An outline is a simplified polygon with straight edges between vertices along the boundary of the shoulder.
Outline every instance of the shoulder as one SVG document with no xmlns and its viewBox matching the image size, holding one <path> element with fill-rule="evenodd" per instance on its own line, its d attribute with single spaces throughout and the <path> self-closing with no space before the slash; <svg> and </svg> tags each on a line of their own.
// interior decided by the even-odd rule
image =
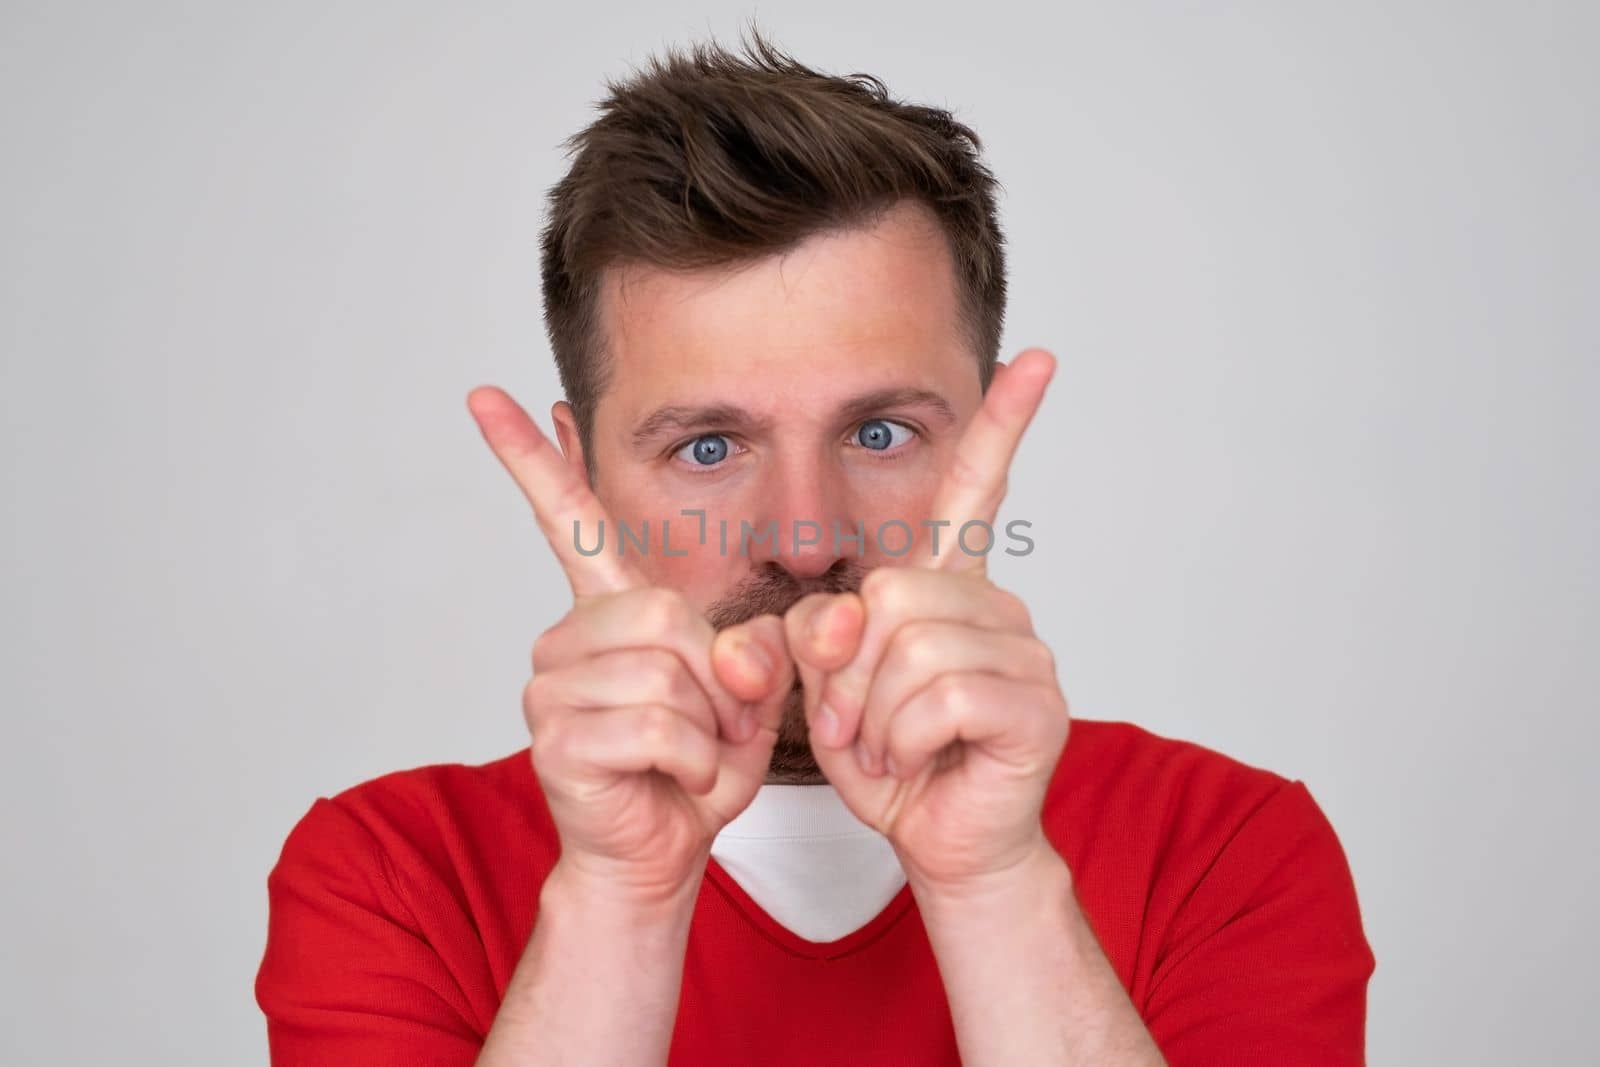
<svg viewBox="0 0 1600 1067">
<path fill-rule="evenodd" d="M 1154 806 L 1193 811 L 1198 808 L 1250 809 L 1293 783 L 1289 777 L 1242 761 L 1194 741 L 1160 735 L 1127 721 L 1074 719 L 1050 788 L 1049 803 L 1133 804 L 1147 812 Z"/>
<path fill-rule="evenodd" d="M 493 1018 L 499 996 L 492 975 L 510 972 L 532 921 L 526 891 L 552 863 L 557 844 L 526 751 L 481 764 L 442 763 L 396 771 L 317 797 L 294 824 L 267 879 L 269 929 L 254 991 L 267 1020 L 274 1058 L 319 1058 L 312 1049 L 365 1049 L 361 1062 L 399 1062 L 410 1054 L 431 1062 L 470 1062 Z"/>
<path fill-rule="evenodd" d="M 397 881 L 406 872 L 422 869 L 437 873 L 451 868 L 460 858 L 501 854 L 507 841 L 519 841 L 522 856 L 534 864 L 546 855 L 553 864 L 558 842 L 526 748 L 484 763 L 438 763 L 393 771 L 317 797 L 290 830 L 274 875 L 301 864 L 328 864 L 352 873 L 363 867 Z"/>
<path fill-rule="evenodd" d="M 1139 906 L 1145 921 L 1168 920 L 1174 933 L 1208 922 L 1217 923 L 1268 900 L 1292 900 L 1339 917 L 1339 921 L 1359 935 L 1359 918 L 1351 874 L 1338 836 L 1305 782 L 1248 763 L 1192 741 L 1161 736 L 1136 725 L 1120 721 L 1075 720 L 1045 803 L 1045 825 L 1075 872 L 1093 886 L 1110 891 L 1135 881 L 1145 886 Z"/>
<path fill-rule="evenodd" d="M 1304 782 L 1243 761 L 1193 741 L 1162 736 L 1131 723 L 1105 720 L 1074 720 L 1045 802 L 1045 823 L 1060 847 L 1074 849 L 1088 865 L 1102 858 L 1139 866 L 1153 878 L 1174 878 L 1177 884 L 1191 885 L 1225 854 L 1230 862 L 1272 868 L 1312 850 L 1342 864 L 1343 856 L 1334 831 Z"/>
</svg>

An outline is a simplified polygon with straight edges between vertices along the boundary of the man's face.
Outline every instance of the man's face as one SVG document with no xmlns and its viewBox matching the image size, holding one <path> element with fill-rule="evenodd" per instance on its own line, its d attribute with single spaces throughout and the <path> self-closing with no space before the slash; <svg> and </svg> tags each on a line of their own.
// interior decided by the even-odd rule
<svg viewBox="0 0 1600 1067">
<path fill-rule="evenodd" d="M 854 589 L 865 571 L 900 554 L 906 530 L 881 525 L 896 519 L 918 532 L 962 428 L 982 402 L 977 361 L 957 324 L 957 275 L 937 223 L 921 205 L 902 202 L 871 227 L 813 237 L 789 253 L 735 268 L 685 273 L 635 266 L 607 272 L 600 308 L 611 359 L 609 382 L 596 407 L 590 459 L 596 493 L 612 517 L 637 532 L 648 521 L 648 550 L 626 552 L 654 583 L 681 591 L 720 628 L 765 612 L 780 614 L 807 592 Z M 773 780 L 818 780 L 797 693 L 790 702 L 773 758 Z M 557 404 L 556 426 L 569 462 L 584 463 L 569 408 Z M 605 551 L 617 551 L 617 531 L 606 530 Z M 670 521 L 670 555 L 662 546 L 663 520 Z M 861 544 L 846 540 L 860 523 L 867 533 Z M 585 545 L 591 548 L 597 531 L 584 531 Z"/>
</svg>

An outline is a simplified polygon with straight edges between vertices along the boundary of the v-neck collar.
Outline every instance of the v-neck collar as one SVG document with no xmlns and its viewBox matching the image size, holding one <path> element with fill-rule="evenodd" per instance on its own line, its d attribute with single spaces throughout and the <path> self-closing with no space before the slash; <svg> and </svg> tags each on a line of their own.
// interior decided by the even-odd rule
<svg viewBox="0 0 1600 1067">
<path fill-rule="evenodd" d="M 715 858 L 711 857 L 707 862 L 706 877 L 757 930 L 786 951 L 803 958 L 823 960 L 840 958 L 865 948 L 884 934 L 912 908 L 913 896 L 909 883 L 905 884 L 882 910 L 864 925 L 838 939 L 827 942 L 815 942 L 806 939 L 785 927 L 764 910 Z"/>
</svg>

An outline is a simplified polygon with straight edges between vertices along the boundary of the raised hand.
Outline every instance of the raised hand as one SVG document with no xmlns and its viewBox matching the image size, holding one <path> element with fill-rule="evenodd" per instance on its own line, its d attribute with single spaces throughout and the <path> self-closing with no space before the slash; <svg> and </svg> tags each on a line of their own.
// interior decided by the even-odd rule
<svg viewBox="0 0 1600 1067">
<path fill-rule="evenodd" d="M 562 842 L 561 863 L 583 880 L 644 898 L 667 896 L 700 874 L 717 831 L 747 806 L 764 779 L 794 671 L 780 619 L 768 614 L 718 632 L 685 597 L 673 590 L 651 585 L 631 562 L 610 551 L 587 556 L 577 550 L 574 523 L 592 540 L 601 522 L 616 530 L 600 501 L 515 401 L 498 389 L 487 387 L 472 391 L 467 403 L 485 439 L 524 494 L 572 586 L 573 608 L 534 642 L 532 674 L 523 698 L 534 766 Z"/>
<path fill-rule="evenodd" d="M 914 885 L 955 890 L 1032 858 L 1044 842 L 1040 816 L 1044 794 L 1069 732 L 1069 717 L 1049 649 L 1035 636 L 1027 609 L 1018 597 L 994 586 L 986 576 L 985 534 L 977 526 L 968 531 L 966 552 L 957 539 L 963 525 L 978 519 L 992 527 L 1006 488 L 1011 459 L 1054 371 L 1054 358 L 1042 350 L 1028 350 L 999 371 L 962 437 L 934 498 L 930 520 L 948 520 L 949 526 L 923 528 L 918 544 L 895 564 L 874 568 L 856 593 L 811 595 L 793 606 L 785 618 L 788 641 L 803 680 L 811 745 L 819 766 L 857 816 L 889 837 Z"/>
</svg>

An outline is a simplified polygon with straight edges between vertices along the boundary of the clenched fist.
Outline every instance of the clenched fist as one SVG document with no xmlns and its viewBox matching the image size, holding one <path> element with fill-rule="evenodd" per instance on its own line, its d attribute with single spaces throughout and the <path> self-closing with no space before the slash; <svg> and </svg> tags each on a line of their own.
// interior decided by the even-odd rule
<svg viewBox="0 0 1600 1067">
<path fill-rule="evenodd" d="M 533 674 L 524 691 L 524 711 L 532 739 L 532 760 L 563 845 L 559 864 L 580 881 L 644 899 L 663 899 L 700 876 L 716 834 L 747 806 L 764 780 L 795 671 L 780 618 L 767 614 L 717 631 L 682 594 L 650 583 L 618 554 L 577 552 L 574 523 L 593 530 L 612 523 L 599 500 L 515 401 L 497 388 L 480 388 L 469 396 L 469 406 L 488 444 L 522 490 L 572 586 L 573 608 L 533 644 Z"/>
</svg>

